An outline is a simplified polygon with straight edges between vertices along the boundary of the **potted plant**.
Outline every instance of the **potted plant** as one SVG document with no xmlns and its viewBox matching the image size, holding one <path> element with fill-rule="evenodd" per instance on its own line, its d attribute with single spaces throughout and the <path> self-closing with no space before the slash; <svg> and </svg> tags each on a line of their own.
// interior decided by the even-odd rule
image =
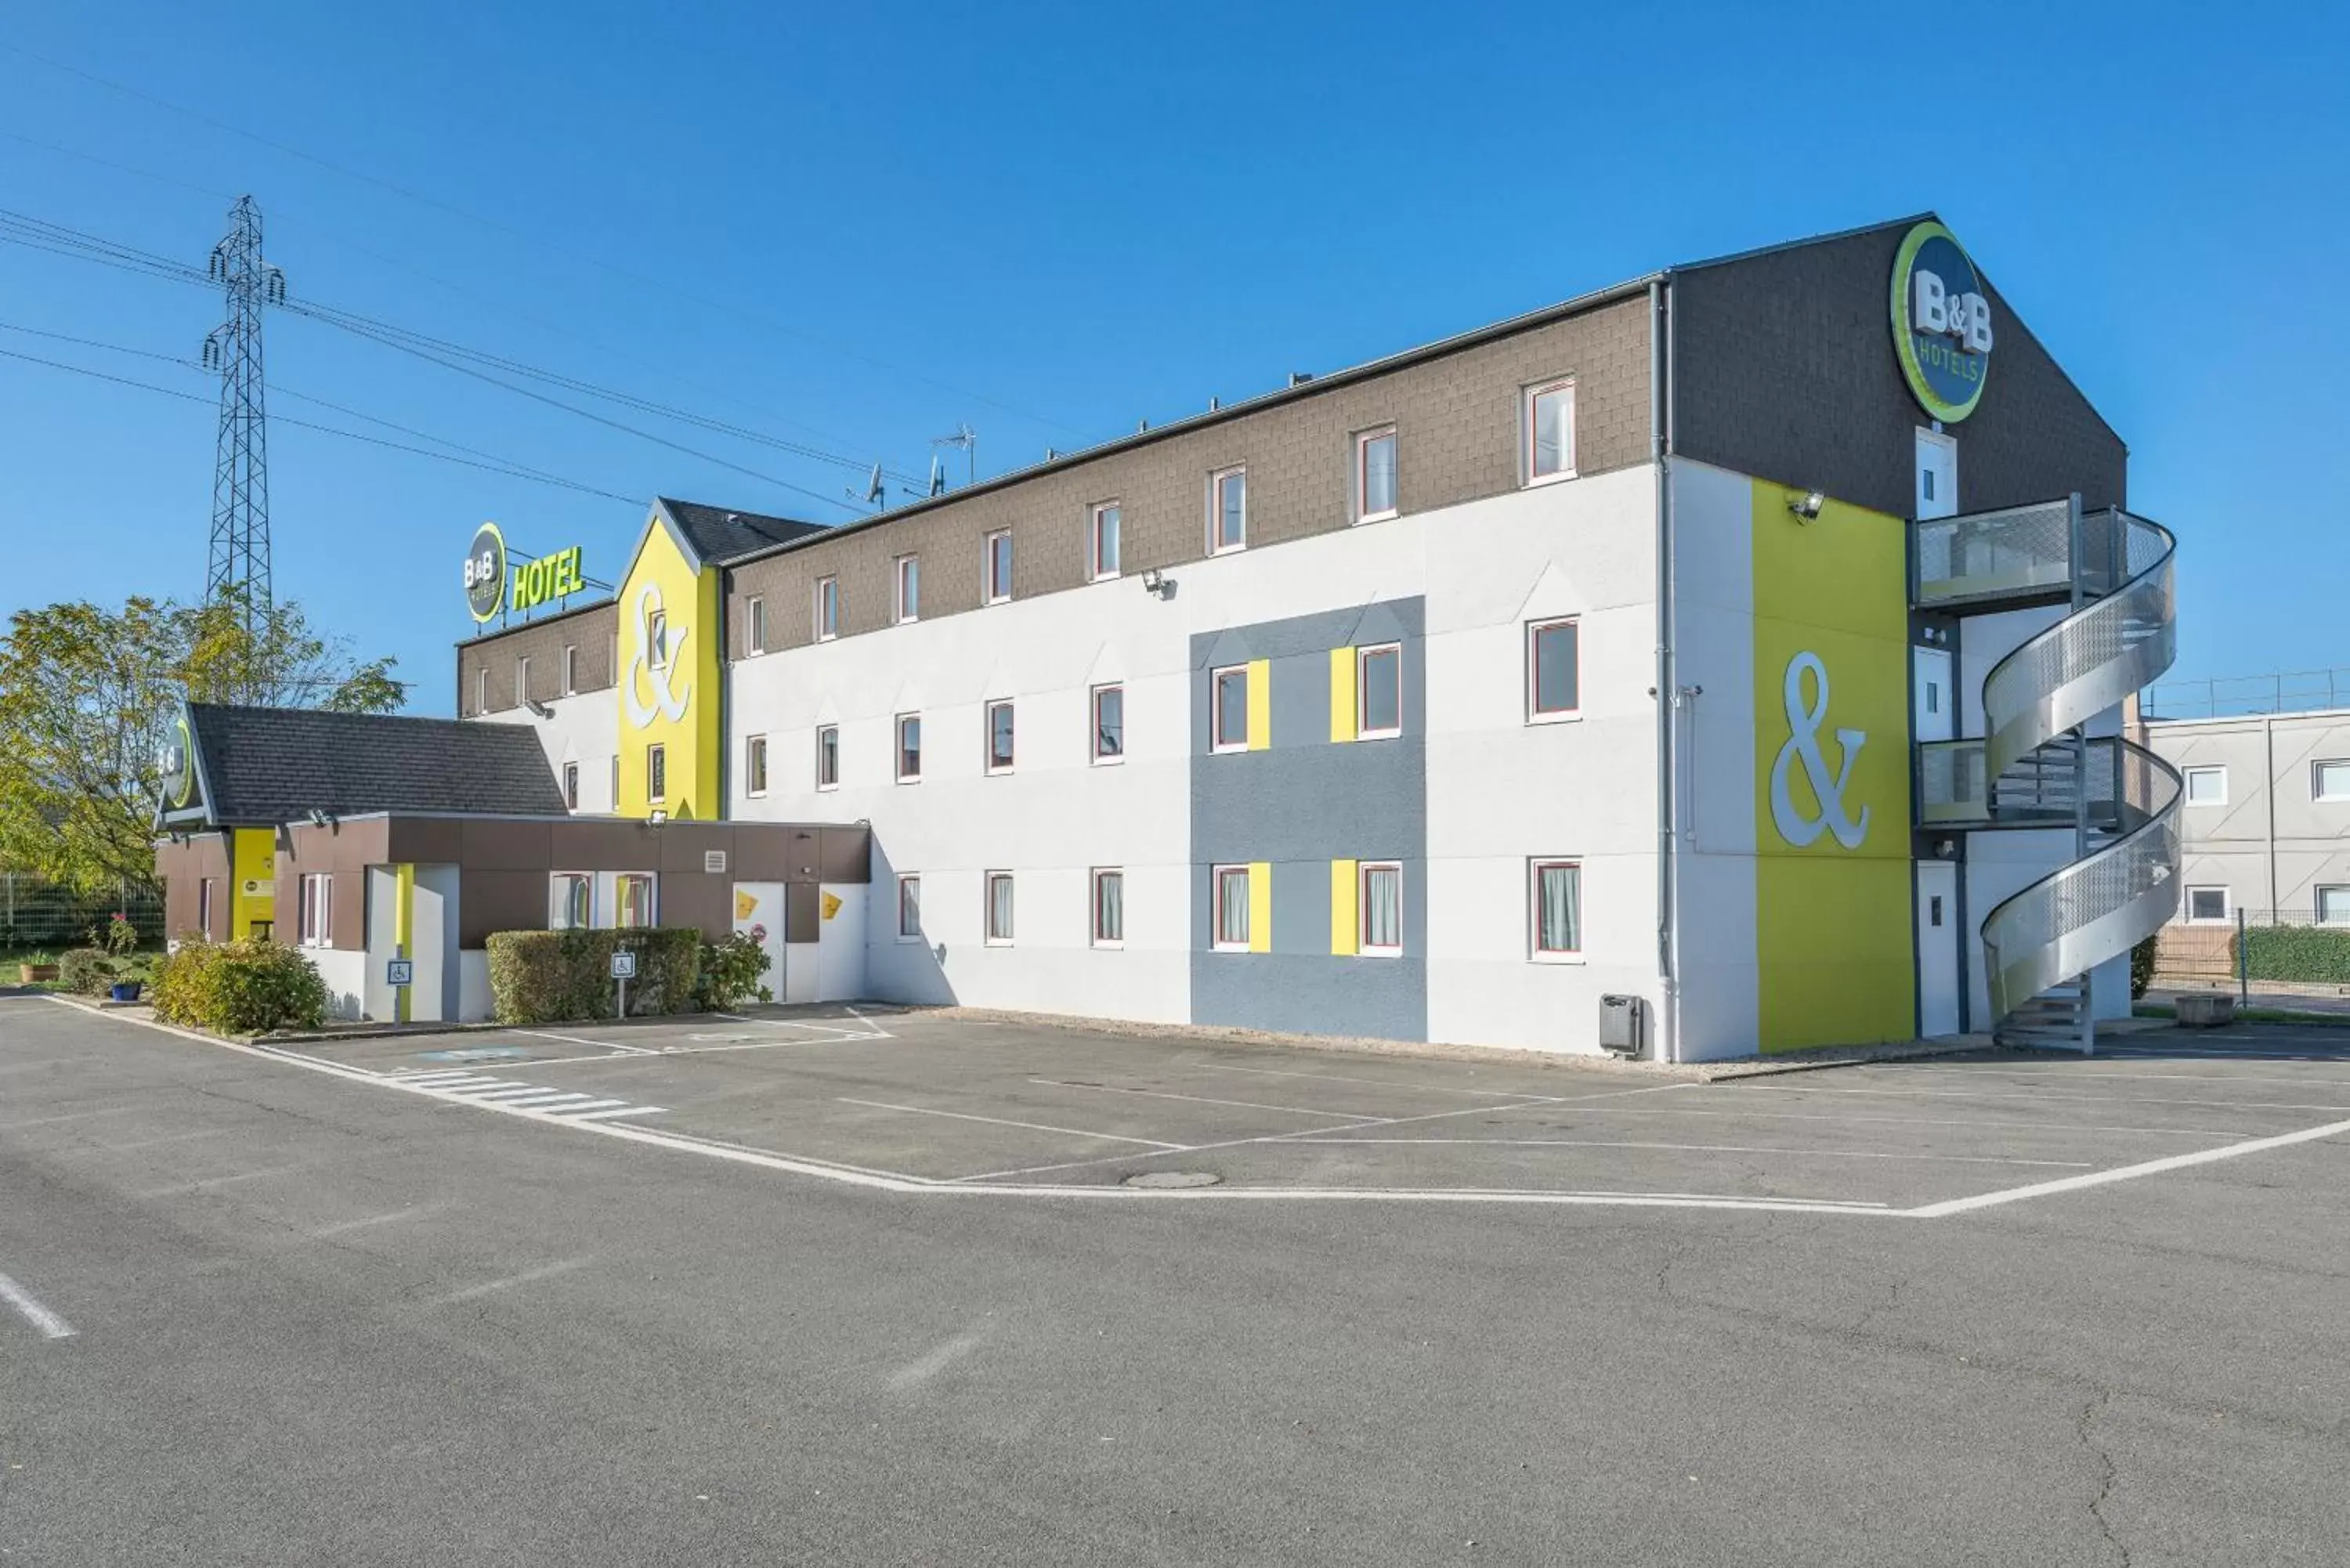
<svg viewBox="0 0 2350 1568">
<path fill-rule="evenodd" d="M 110 985 L 109 992 L 111 1000 L 117 1002 L 134 1002 L 140 1000 L 144 982 L 138 980 L 117 981 Z"/>
<path fill-rule="evenodd" d="M 58 964 L 45 951 L 32 954 L 19 964 L 21 983 L 29 984 L 55 981 L 58 977 Z"/>
<path fill-rule="evenodd" d="M 101 935 L 104 949 L 118 966 L 128 961 L 138 946 L 138 935 L 134 925 L 125 912 L 114 912 Z M 117 979 L 109 987 L 110 999 L 118 1002 L 131 1002 L 139 1000 L 144 983 L 140 979 Z"/>
</svg>

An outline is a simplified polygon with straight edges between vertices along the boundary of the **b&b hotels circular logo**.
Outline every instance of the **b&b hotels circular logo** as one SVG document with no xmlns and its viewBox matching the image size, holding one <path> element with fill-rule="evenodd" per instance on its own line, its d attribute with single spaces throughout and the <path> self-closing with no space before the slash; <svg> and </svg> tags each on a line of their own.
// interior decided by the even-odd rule
<svg viewBox="0 0 2350 1568">
<path fill-rule="evenodd" d="M 1948 424 L 1962 421 L 1976 409 L 1986 382 L 1994 337 L 1991 306 L 1981 278 L 1962 247 L 1945 225 L 1929 220 L 1910 229 L 1897 253 L 1891 276 L 1892 332 L 1905 377 L 1919 405 L 1932 417 Z"/>
</svg>

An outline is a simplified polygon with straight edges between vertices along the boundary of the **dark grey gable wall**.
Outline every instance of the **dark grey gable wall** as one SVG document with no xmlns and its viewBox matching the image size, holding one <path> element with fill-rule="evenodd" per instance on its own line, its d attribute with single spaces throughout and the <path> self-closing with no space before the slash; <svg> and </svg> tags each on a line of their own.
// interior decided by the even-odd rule
<svg viewBox="0 0 2350 1568">
<path fill-rule="evenodd" d="M 1890 268 L 1908 225 L 1901 224 L 1675 273 L 1675 450 L 1687 457 L 1906 517 L 1914 508 L 1915 430 L 1931 422 L 1908 390 L 1897 358 L 1890 317 Z M 2126 504 L 2126 449 L 1992 286 L 1995 341 L 1988 382 L 1975 412 L 1950 430 L 1958 440 L 1960 507 L 1969 512 L 2080 493 L 2089 507 Z M 1970 253 L 1986 275 L 1997 258 Z"/>
<path fill-rule="evenodd" d="M 1414 597 L 1204 633 L 1191 639 L 1192 1018 L 1194 1023 L 1284 1032 L 1418 1041 L 1427 1039 L 1427 843 L 1424 599 Z M 1399 959 L 1331 954 L 1330 861 L 1336 859 L 1399 861 L 1404 877 L 1404 954 Z M 1330 649 L 1390 642 L 1402 645 L 1402 734 L 1396 739 L 1335 742 L 1330 740 Z M 1272 951 L 1244 954 L 1212 950 L 1212 867 L 1259 862 L 1272 866 Z M 1271 709 L 1268 750 L 1218 754 L 1211 751 L 1211 670 L 1267 659 Z"/>
</svg>

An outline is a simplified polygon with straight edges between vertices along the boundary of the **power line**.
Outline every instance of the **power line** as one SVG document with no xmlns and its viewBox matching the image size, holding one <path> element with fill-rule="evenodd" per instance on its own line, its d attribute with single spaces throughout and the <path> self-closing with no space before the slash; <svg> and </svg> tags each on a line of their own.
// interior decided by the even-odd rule
<svg viewBox="0 0 2350 1568">
<path fill-rule="evenodd" d="M 388 180 L 339 163 L 8 42 L 0 41 L 0 48 L 112 91 L 268 148 L 325 170 L 612 274 L 639 287 L 654 289 L 703 306 L 739 317 L 825 350 L 1083 438 L 1087 433 L 1062 421 L 1039 415 L 866 353 L 833 344 L 773 318 L 677 286 L 492 218 L 485 217 Z"/>
</svg>

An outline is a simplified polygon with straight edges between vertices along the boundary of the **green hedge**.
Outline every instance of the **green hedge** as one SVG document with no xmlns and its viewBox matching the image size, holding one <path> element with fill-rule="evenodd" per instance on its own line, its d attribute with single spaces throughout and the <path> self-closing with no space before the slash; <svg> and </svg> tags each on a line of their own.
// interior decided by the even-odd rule
<svg viewBox="0 0 2350 1568">
<path fill-rule="evenodd" d="M 637 954 L 637 975 L 628 988 L 629 1014 L 637 1016 L 689 1012 L 693 1009 L 702 946 L 698 930 L 681 928 L 496 932 L 486 939 L 494 1018 L 501 1023 L 516 1024 L 603 1020 L 614 1017 L 615 982 L 610 979 L 609 960 L 615 950 L 626 949 Z"/>
<path fill-rule="evenodd" d="M 233 1034 L 252 1034 L 282 1028 L 317 1028 L 324 1023 L 328 1002 L 327 988 L 314 965 L 294 947 L 250 939 L 224 943 L 189 940 L 165 959 L 156 973 L 152 1000 L 157 1014 L 168 1022 Z"/>
<path fill-rule="evenodd" d="M 2242 934 L 2244 968 L 2250 979 L 2311 983 L 2350 983 L 2350 929 L 2303 927 L 2264 927 L 2249 929 Z"/>
<path fill-rule="evenodd" d="M 2130 971 L 2131 995 L 2133 1001 L 2144 997 L 2149 988 L 2157 969 L 2158 936 L 2150 935 L 2132 949 Z"/>
<path fill-rule="evenodd" d="M 112 983 L 112 968 L 107 953 L 100 949 L 85 947 L 68 950 L 60 956 L 58 981 L 66 990 L 80 995 L 96 996 L 107 993 Z"/>
</svg>

